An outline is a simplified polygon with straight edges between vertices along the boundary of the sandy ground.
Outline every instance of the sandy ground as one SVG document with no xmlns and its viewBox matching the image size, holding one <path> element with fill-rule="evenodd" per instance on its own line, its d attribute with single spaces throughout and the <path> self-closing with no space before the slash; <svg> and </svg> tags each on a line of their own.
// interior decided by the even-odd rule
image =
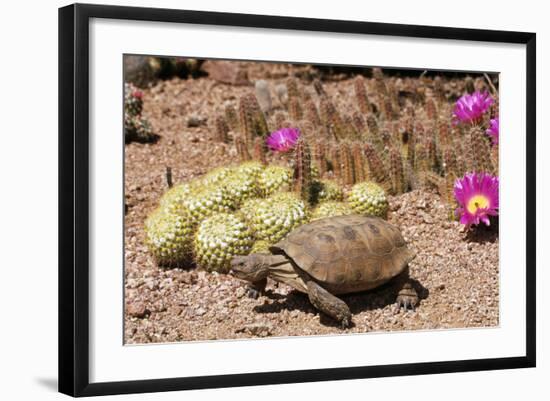
<svg viewBox="0 0 550 401">
<path fill-rule="evenodd" d="M 126 144 L 125 163 L 125 192 L 127 211 L 125 218 L 125 343 L 167 342 L 274 336 L 356 333 L 376 331 L 484 327 L 499 325 L 499 305 L 498 238 L 497 229 L 483 230 L 475 235 L 465 232 L 460 224 L 448 221 L 446 210 L 437 194 L 427 191 L 414 191 L 390 199 L 389 221 L 400 227 L 409 245 L 418 255 L 410 265 L 411 276 L 424 287 L 421 303 L 416 311 L 394 313 L 395 288 L 391 283 L 374 291 L 342 297 L 352 309 L 354 326 L 344 331 L 313 308 L 304 294 L 298 293 L 283 285 L 269 282 L 267 294 L 252 300 L 245 295 L 245 284 L 231 276 L 203 271 L 192 266 L 185 269 L 165 269 L 157 267 L 144 244 L 143 224 L 146 217 L 156 206 L 159 198 L 166 189 L 165 168 L 172 167 L 174 182 L 183 182 L 206 172 L 212 168 L 238 162 L 232 144 L 220 144 L 211 140 L 211 120 L 226 101 L 237 102 L 240 95 L 253 91 L 252 87 L 218 84 L 208 78 L 184 81 L 177 79 L 162 82 L 144 92 L 144 110 L 160 140 L 154 144 Z M 346 101 L 353 86 L 350 79 L 325 84 L 325 88 L 335 101 Z M 197 127 L 187 127 L 187 120 L 192 115 L 207 118 L 206 123 Z M 281 81 L 281 77 L 268 80 L 271 86 Z"/>
</svg>

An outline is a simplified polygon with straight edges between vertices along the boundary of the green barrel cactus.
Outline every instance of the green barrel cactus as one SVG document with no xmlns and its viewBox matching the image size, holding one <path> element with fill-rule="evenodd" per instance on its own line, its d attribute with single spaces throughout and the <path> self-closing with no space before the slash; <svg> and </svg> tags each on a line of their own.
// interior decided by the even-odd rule
<svg viewBox="0 0 550 401">
<path fill-rule="evenodd" d="M 268 241 L 262 240 L 257 240 L 259 241 L 255 241 L 250 250 L 250 253 L 265 253 L 269 254 L 270 253 L 269 248 L 271 245 Z"/>
<path fill-rule="evenodd" d="M 244 220 L 236 214 L 219 213 L 206 218 L 199 226 L 196 233 L 194 243 L 195 258 L 199 265 L 210 271 L 227 272 L 230 266 L 230 262 L 233 257 L 237 255 L 248 255 L 254 242 L 254 239 L 250 230 Z"/>
<path fill-rule="evenodd" d="M 193 235 L 195 228 L 195 224 L 185 209 L 176 203 L 168 207 L 159 207 L 149 215 L 145 222 L 146 244 L 154 257 L 158 265 L 165 266 L 175 266 L 189 261 L 192 255 Z"/>
<path fill-rule="evenodd" d="M 255 204 L 255 207 L 249 221 L 257 239 L 275 243 L 280 240 L 293 229 L 298 226 L 307 222 L 308 216 L 307 208 L 304 202 L 293 193 L 280 193 Z"/>
<path fill-rule="evenodd" d="M 242 173 L 255 179 L 258 180 L 264 170 L 264 166 L 260 163 L 256 161 L 248 161 L 240 164 L 235 168 L 235 172 Z"/>
<path fill-rule="evenodd" d="M 174 186 L 167 191 L 162 196 L 159 201 L 159 207 L 169 207 L 175 204 L 181 205 L 185 199 L 191 192 L 192 185 L 188 183 L 179 184 Z"/>
<path fill-rule="evenodd" d="M 248 199 L 250 199 L 258 196 L 260 192 L 257 180 L 252 174 L 236 171 L 222 181 L 219 185 L 222 186 L 226 194 L 235 201 L 235 207 L 241 204 Z"/>
<path fill-rule="evenodd" d="M 188 210 L 191 217 L 195 222 L 199 223 L 206 218 L 216 213 L 228 213 L 234 210 L 237 204 L 237 199 L 222 186 L 196 186 L 183 200 L 183 206 Z"/>
<path fill-rule="evenodd" d="M 219 167 L 210 171 L 201 178 L 200 180 L 203 185 L 206 186 L 216 185 L 222 182 L 229 177 L 234 174 L 235 171 L 233 167 Z"/>
<path fill-rule="evenodd" d="M 328 201 L 320 204 L 313 210 L 311 216 L 311 220 L 317 220 L 322 218 L 354 214 L 354 211 L 349 204 L 345 202 L 335 201 Z"/>
<path fill-rule="evenodd" d="M 289 191 L 292 184 L 293 171 L 289 168 L 280 166 L 268 166 L 263 171 L 259 177 L 259 186 L 263 196 L 269 196 L 277 192 Z"/>
<path fill-rule="evenodd" d="M 343 191 L 341 187 L 334 181 L 330 180 L 320 180 L 319 183 L 319 191 L 317 195 L 317 202 L 334 201 L 343 201 Z"/>
<path fill-rule="evenodd" d="M 360 214 L 387 218 L 388 204 L 385 191 L 378 185 L 372 182 L 363 182 L 354 185 L 351 190 L 347 199 L 351 207 L 355 213 Z"/>
</svg>

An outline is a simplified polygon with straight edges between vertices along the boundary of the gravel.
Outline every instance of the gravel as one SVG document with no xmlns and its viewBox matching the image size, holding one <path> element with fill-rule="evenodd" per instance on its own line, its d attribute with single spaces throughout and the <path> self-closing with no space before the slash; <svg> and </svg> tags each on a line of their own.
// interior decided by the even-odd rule
<svg viewBox="0 0 550 401">
<path fill-rule="evenodd" d="M 389 199 L 390 206 L 389 221 L 399 226 L 410 247 L 418 255 L 410 264 L 411 277 L 419 282 L 424 288 L 420 304 L 415 312 L 394 312 L 395 288 L 391 283 L 376 290 L 342 297 L 352 310 L 354 326 L 345 330 L 313 308 L 306 296 L 284 285 L 269 281 L 266 293 L 255 299 L 247 298 L 244 283 L 228 275 L 207 272 L 190 265 L 184 268 L 166 269 L 157 267 L 144 244 L 143 224 L 146 217 L 156 206 L 159 198 L 166 189 L 166 167 L 171 167 L 174 183 L 183 182 L 205 173 L 210 169 L 238 161 L 232 144 L 213 142 L 210 121 L 223 108 L 224 102 L 236 103 L 240 96 L 254 91 L 253 81 L 259 78 L 265 79 L 274 95 L 276 86 L 282 83 L 288 70 L 278 65 L 270 75 L 256 65 L 248 71 L 252 86 L 237 86 L 220 83 L 208 78 L 163 81 L 144 93 L 144 110 L 160 140 L 154 144 L 126 144 L 125 192 L 127 212 L 125 219 L 125 342 L 129 344 L 278 336 L 356 333 L 377 331 L 420 330 L 495 326 L 499 324 L 498 228 L 484 229 L 474 235 L 465 231 L 460 224 L 448 220 L 446 210 L 438 194 L 428 191 L 414 191 Z M 353 85 L 352 80 L 325 83 L 325 90 L 336 100 L 345 104 Z M 272 96 L 273 109 L 280 107 L 278 96 Z"/>
</svg>

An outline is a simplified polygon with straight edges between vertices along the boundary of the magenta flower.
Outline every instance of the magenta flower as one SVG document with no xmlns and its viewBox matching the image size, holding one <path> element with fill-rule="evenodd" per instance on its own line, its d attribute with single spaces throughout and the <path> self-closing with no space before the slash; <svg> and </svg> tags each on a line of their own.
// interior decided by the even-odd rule
<svg viewBox="0 0 550 401">
<path fill-rule="evenodd" d="M 141 90 L 137 89 L 132 92 L 132 96 L 138 98 L 138 99 L 142 99 L 143 97 L 143 92 Z"/>
<path fill-rule="evenodd" d="M 472 94 L 465 94 L 458 99 L 453 110 L 453 118 L 456 125 L 458 122 L 471 123 L 479 122 L 483 114 L 487 111 L 494 101 L 488 92 L 482 92 L 476 91 Z"/>
<path fill-rule="evenodd" d="M 499 182 L 498 177 L 483 173 L 468 173 L 463 178 L 455 180 L 454 189 L 454 194 L 459 206 L 455 212 L 461 223 L 467 226 L 474 225 L 478 225 L 481 221 L 489 227 L 490 223 L 488 216 L 497 216 L 499 205 Z"/>
<path fill-rule="evenodd" d="M 300 130 L 297 128 L 282 128 L 278 130 L 271 133 L 267 139 L 266 142 L 268 146 L 272 151 L 281 152 L 286 152 L 293 148 L 297 141 L 300 135 Z"/>
<path fill-rule="evenodd" d="M 490 120 L 490 125 L 486 132 L 492 139 L 493 146 L 494 145 L 498 145 L 499 139 L 499 120 L 500 119 L 496 118 Z"/>
</svg>

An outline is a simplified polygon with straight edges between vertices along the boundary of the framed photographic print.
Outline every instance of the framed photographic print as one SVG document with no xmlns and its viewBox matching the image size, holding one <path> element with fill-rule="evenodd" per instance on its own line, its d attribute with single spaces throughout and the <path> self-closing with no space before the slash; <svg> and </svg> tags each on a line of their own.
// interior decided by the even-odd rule
<svg viewBox="0 0 550 401">
<path fill-rule="evenodd" d="M 83 396 L 531 367 L 535 366 L 535 33 L 528 33 L 207 12 L 77 4 L 59 9 L 59 260 L 59 391 L 74 396 Z"/>
</svg>

